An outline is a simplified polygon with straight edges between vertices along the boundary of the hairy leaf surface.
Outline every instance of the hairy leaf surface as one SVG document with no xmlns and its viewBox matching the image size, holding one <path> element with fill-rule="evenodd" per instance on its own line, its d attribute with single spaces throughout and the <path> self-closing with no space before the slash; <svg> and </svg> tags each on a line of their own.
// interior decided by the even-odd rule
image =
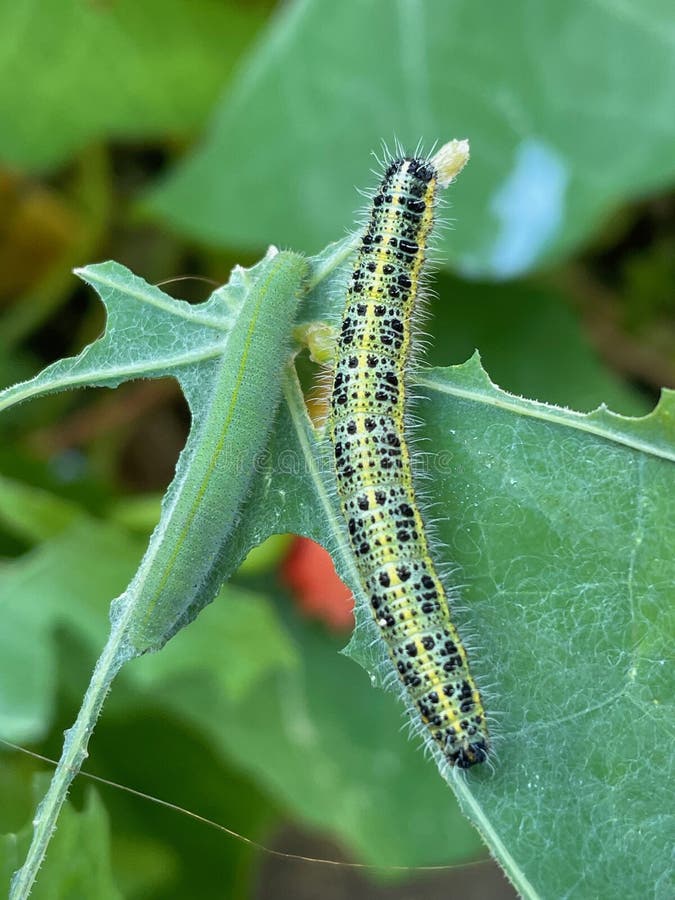
<svg viewBox="0 0 675 900">
<path fill-rule="evenodd" d="M 455 613 L 460 632 L 470 635 L 472 663 L 485 692 L 495 746 L 493 764 L 463 775 L 444 772 L 465 811 L 525 896 L 615 894 L 639 897 L 648 884 L 667 897 L 669 809 L 660 786 L 670 759 L 666 720 L 672 689 L 664 660 L 672 633 L 675 519 L 669 499 L 675 488 L 675 400 L 667 390 L 654 412 L 637 420 L 601 409 L 583 414 L 510 395 L 491 383 L 476 356 L 461 366 L 419 370 L 415 377 L 423 428 L 418 469 L 426 508 L 436 521 L 437 557 L 460 588 L 463 601 Z M 366 681 L 330 662 L 331 645 L 288 623 L 304 653 L 303 666 L 270 683 L 251 706 L 247 683 L 212 686 L 208 705 L 198 702 L 193 681 L 171 677 L 182 670 L 175 641 L 165 660 L 140 660 L 133 664 L 142 678 L 172 709 L 210 732 L 223 750 L 303 818 L 331 825 L 372 862 L 420 864 L 467 857 L 474 844 L 453 824 L 453 801 L 393 724 L 399 716 L 390 696 L 371 691 Z M 178 376 L 193 409 L 202 400 L 219 342 L 213 331 L 227 332 L 236 309 L 234 286 L 200 307 L 188 308 L 125 273 L 86 270 L 111 305 L 107 335 L 75 360 L 57 364 L 7 397 L 12 400 L 81 383 L 114 383 L 139 373 Z M 212 578 L 223 580 L 251 548 L 271 533 L 290 531 L 317 539 L 332 552 L 343 579 L 356 591 L 358 583 L 335 502 L 330 452 L 308 417 L 296 372 L 287 364 L 282 381 L 284 400 L 235 527 L 225 541 Z M 332 246 L 313 262 L 301 320 L 335 319 L 335 298 L 351 243 Z M 388 663 L 373 629 L 366 599 L 357 593 L 357 628 L 348 651 L 377 681 L 386 675 Z M 328 809 L 349 779 L 351 751 L 357 752 L 361 771 L 354 803 Z M 418 806 L 440 800 L 449 818 L 434 811 L 435 835 L 416 838 Z M 381 844 L 369 839 L 376 825 L 364 810 L 379 802 L 392 826 Z M 134 334 L 147 351 L 131 350 Z"/>
</svg>

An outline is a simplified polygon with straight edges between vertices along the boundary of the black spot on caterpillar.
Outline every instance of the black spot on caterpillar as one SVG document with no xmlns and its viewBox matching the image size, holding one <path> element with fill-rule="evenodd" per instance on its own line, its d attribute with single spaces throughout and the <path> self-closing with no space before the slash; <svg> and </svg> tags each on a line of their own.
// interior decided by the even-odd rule
<svg viewBox="0 0 675 900">
<path fill-rule="evenodd" d="M 469 669 L 466 652 L 450 616 L 448 598 L 431 557 L 424 521 L 415 496 L 410 455 L 405 436 L 406 376 L 411 340 L 411 324 L 433 221 L 437 192 L 449 184 L 468 159 L 468 142 L 452 140 L 432 158 L 396 158 L 390 164 L 374 196 L 349 286 L 337 353 L 329 421 L 339 498 L 361 584 L 401 681 L 425 727 L 450 764 L 465 769 L 488 758 L 488 736 L 481 696 Z"/>
</svg>

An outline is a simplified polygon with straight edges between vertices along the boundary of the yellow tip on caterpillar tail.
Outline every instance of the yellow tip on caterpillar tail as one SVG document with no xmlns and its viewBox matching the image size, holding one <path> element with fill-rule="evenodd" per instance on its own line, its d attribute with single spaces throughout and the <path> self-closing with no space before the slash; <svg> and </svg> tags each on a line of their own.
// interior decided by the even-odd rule
<svg viewBox="0 0 675 900">
<path fill-rule="evenodd" d="M 469 159 L 470 153 L 469 142 L 466 138 L 461 140 L 453 140 L 442 146 L 432 159 L 431 163 L 436 169 L 438 173 L 438 182 L 440 187 L 447 187 L 463 168 Z"/>
</svg>

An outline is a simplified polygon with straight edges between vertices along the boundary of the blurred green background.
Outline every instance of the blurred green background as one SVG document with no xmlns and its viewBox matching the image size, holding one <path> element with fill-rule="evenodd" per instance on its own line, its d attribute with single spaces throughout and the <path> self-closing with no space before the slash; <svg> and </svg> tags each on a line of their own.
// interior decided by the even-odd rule
<svg viewBox="0 0 675 900">
<path fill-rule="evenodd" d="M 191 275 L 164 288 L 187 301 L 204 300 L 235 263 L 253 263 L 270 243 L 311 254 L 352 228 L 362 201 L 355 189 L 374 186 L 372 151 L 469 136 L 473 160 L 450 193 L 430 311 L 431 363 L 463 362 L 477 346 L 492 380 L 519 394 L 588 411 L 601 402 L 626 415 L 648 412 L 663 386 L 675 387 L 675 116 L 674 12 L 667 0 L 481 3 L 422 0 L 270 3 L 217 0 L 16 0 L 0 7 L 0 387 L 26 377 L 98 336 L 104 324 L 101 306 L 70 272 L 75 266 L 112 257 L 153 283 Z M 368 790 L 368 756 L 350 752 L 367 708 L 400 723 L 395 700 L 369 692 L 366 674 L 336 652 L 348 636 L 300 612 L 278 572 L 289 547 L 282 540 L 261 553 L 200 619 L 155 659 L 132 664 L 114 689 L 90 750 L 89 770 L 182 805 L 277 849 L 390 866 L 474 862 L 484 853 L 427 761 L 420 781 L 400 786 L 417 804 L 418 820 L 386 824 Z M 107 604 L 127 583 L 158 514 L 158 494 L 167 486 L 189 425 L 187 408 L 173 382 L 130 383 L 113 392 L 58 395 L 18 409 L 0 422 L 0 736 L 56 756 L 106 633 Z M 60 897 L 197 898 L 339 897 L 409 898 L 513 896 L 489 862 L 444 874 L 363 873 L 267 858 L 224 835 L 166 809 L 80 779 L 43 875 Z M 275 757 L 275 725 L 270 728 L 270 768 L 247 767 L 246 708 L 253 692 L 281 679 L 288 681 L 286 722 L 299 732 L 318 728 L 324 784 L 304 783 Z M 6 876 L 21 860 L 40 765 L 17 753 L 1 752 L 0 784 L 0 872 Z M 235 634 L 239 653 L 225 660 L 225 636 Z"/>
</svg>

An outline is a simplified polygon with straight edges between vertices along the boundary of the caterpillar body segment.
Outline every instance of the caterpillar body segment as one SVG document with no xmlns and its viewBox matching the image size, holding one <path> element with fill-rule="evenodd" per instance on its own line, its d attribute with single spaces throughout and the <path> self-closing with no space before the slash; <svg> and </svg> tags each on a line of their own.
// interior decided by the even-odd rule
<svg viewBox="0 0 675 900">
<path fill-rule="evenodd" d="M 488 736 L 481 696 L 469 669 L 466 651 L 451 619 L 448 598 L 431 556 L 424 519 L 415 492 L 410 453 L 406 440 L 406 376 L 410 366 L 411 328 L 432 228 L 437 194 L 459 172 L 468 158 L 468 142 L 452 141 L 431 158 L 401 156 L 390 163 L 374 197 L 347 291 L 347 300 L 339 336 L 328 426 L 333 450 L 339 498 L 363 591 L 369 598 L 373 616 L 401 680 L 423 724 L 450 764 L 465 768 L 484 761 L 488 753 Z"/>
</svg>

